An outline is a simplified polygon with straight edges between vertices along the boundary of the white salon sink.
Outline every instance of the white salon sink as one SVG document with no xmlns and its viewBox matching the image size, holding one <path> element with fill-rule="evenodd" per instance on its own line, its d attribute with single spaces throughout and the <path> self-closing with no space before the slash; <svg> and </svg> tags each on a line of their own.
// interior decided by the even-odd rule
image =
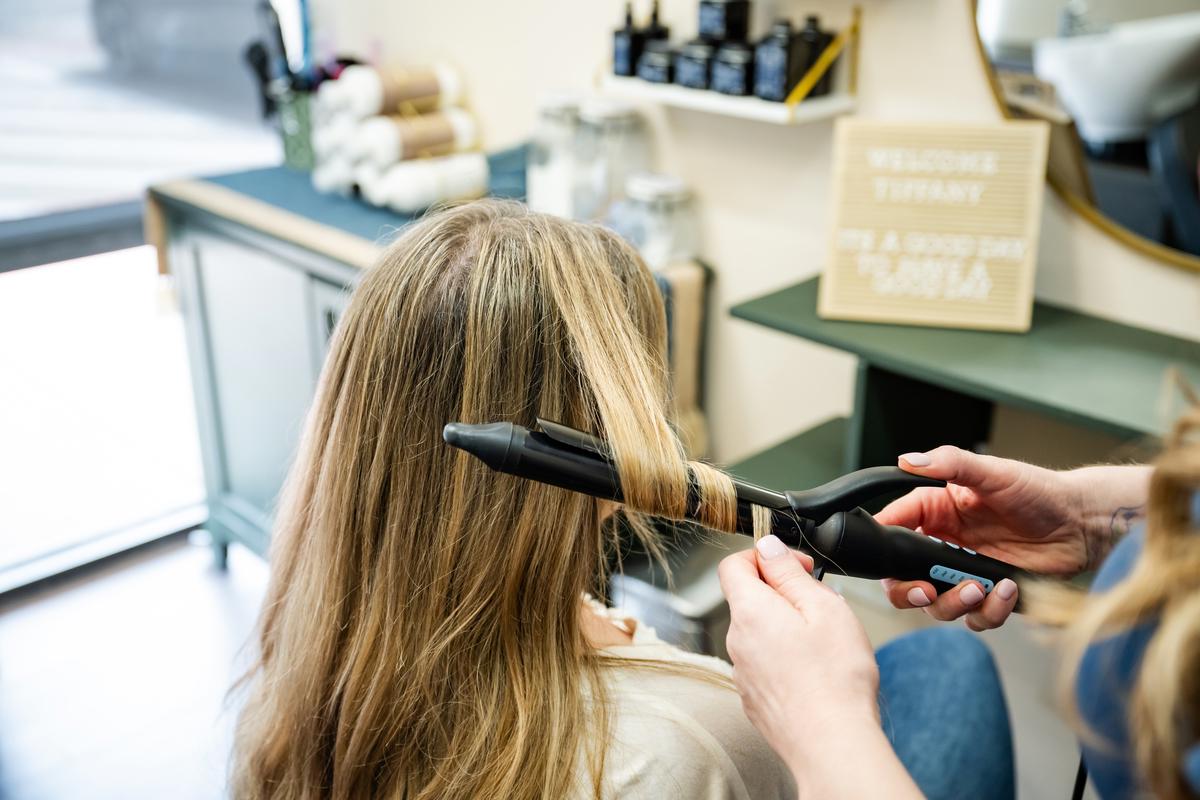
<svg viewBox="0 0 1200 800">
<path fill-rule="evenodd" d="M 1034 69 L 1037 77 L 1054 85 L 1062 103 L 1074 119 L 1083 139 L 1096 142 L 1143 139 L 1154 124 L 1196 103 L 1200 95 L 1200 11 L 1118 24 L 1101 34 L 1037 40 L 1034 47 Z"/>
</svg>

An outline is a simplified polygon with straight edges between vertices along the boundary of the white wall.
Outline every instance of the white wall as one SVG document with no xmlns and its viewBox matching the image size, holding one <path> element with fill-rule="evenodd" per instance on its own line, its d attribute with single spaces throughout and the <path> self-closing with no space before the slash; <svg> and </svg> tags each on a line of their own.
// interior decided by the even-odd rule
<svg viewBox="0 0 1200 800">
<path fill-rule="evenodd" d="M 849 407 L 854 363 L 846 356 L 729 318 L 728 306 L 817 274 L 824 258 L 831 135 L 830 122 L 788 128 L 673 109 L 649 108 L 662 167 L 682 174 L 697 189 L 704 226 L 705 258 L 718 270 L 710 321 L 707 402 L 716 460 L 733 461 Z M 387 62 L 414 63 L 447 58 L 464 71 L 472 107 L 481 117 L 489 149 L 523 140 L 532 128 L 537 93 L 555 88 L 592 86 L 606 67 L 612 30 L 623 18 L 621 0 L 453 0 L 324 2 L 316 21 L 343 51 L 354 50 Z M 863 40 L 859 78 L 860 116 L 896 120 L 986 121 L 1000 119 L 978 59 L 968 0 L 863 0 Z M 1043 221 L 1037 288 L 1039 298 L 1110 318 L 1200 340 L 1200 274 L 1162 265 L 1124 247 L 1076 216 L 1048 190 Z M 851 3 L 834 0 L 781 0 L 757 6 L 760 26 L 776 9 L 798 20 L 815 9 L 834 27 L 847 21 Z M 695 31 L 696 0 L 663 0 L 664 17 L 678 37 Z"/>
</svg>

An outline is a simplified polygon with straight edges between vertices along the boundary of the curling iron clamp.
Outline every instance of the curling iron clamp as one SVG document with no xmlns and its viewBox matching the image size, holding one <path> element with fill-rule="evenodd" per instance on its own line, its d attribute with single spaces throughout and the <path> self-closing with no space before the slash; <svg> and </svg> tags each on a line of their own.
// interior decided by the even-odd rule
<svg viewBox="0 0 1200 800">
<path fill-rule="evenodd" d="M 1029 574 L 1017 567 L 966 548 L 898 526 L 883 526 L 859 505 L 881 495 L 921 487 L 945 487 L 945 482 L 908 473 L 895 467 L 873 467 L 849 473 L 816 488 L 782 493 L 733 479 L 737 497 L 737 533 L 753 535 L 753 505 L 761 506 L 771 511 L 771 532 L 789 546 L 806 552 L 815 559 L 814 576 L 820 579 L 825 572 L 869 579 L 891 578 L 906 581 L 929 581 L 940 594 L 967 580 L 975 580 L 988 592 L 1004 577 L 1019 582 Z M 537 431 L 506 422 L 483 424 L 448 423 L 442 433 L 446 443 L 474 455 L 494 470 L 619 503 L 623 500 L 619 475 L 603 440 L 564 425 L 539 419 Z M 696 521 L 700 495 L 693 480 L 689 491 L 688 520 Z"/>
</svg>

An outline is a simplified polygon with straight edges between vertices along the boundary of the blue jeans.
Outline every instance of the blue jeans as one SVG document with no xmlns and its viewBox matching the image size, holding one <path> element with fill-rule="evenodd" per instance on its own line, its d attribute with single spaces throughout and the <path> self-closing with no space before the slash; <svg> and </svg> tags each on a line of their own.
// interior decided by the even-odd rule
<svg viewBox="0 0 1200 800">
<path fill-rule="evenodd" d="M 880 706 L 884 730 L 904 766 L 929 800 L 968 798 L 975 800 L 1014 800 L 1015 778 L 1011 730 L 1007 709 L 996 667 L 989 650 L 979 639 L 963 629 L 945 626 L 925 629 L 898 638 L 876 651 L 880 672 Z"/>
</svg>

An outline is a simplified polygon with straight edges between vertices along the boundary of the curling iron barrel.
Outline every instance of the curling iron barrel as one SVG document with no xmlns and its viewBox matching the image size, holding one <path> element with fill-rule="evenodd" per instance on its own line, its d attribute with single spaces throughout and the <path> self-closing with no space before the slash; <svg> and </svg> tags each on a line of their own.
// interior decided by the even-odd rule
<svg viewBox="0 0 1200 800">
<path fill-rule="evenodd" d="M 925 486 L 945 486 L 944 482 L 909 474 L 897 468 L 877 467 L 857 471 L 807 491 L 781 493 L 734 479 L 738 502 L 738 533 L 753 534 L 752 509 L 755 504 L 771 509 L 772 532 L 787 544 L 812 554 L 819 571 L 870 579 L 922 580 L 931 582 L 940 594 L 966 580 L 976 580 L 989 592 L 1005 576 L 1019 582 L 1029 575 L 1012 565 L 956 545 L 897 526 L 883 526 L 858 505 L 880 495 Z M 476 456 L 494 470 L 621 503 L 623 498 L 619 474 L 602 440 L 560 424 L 538 420 L 539 431 L 504 422 L 481 424 L 447 423 L 442 434 L 446 443 Z M 694 520 L 698 496 L 693 484 L 688 518 Z"/>
</svg>

